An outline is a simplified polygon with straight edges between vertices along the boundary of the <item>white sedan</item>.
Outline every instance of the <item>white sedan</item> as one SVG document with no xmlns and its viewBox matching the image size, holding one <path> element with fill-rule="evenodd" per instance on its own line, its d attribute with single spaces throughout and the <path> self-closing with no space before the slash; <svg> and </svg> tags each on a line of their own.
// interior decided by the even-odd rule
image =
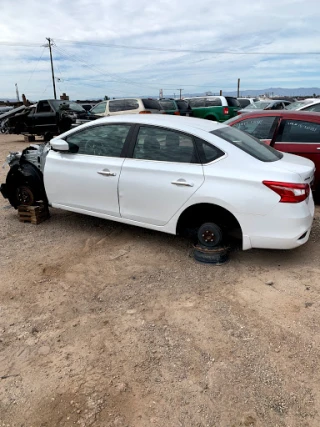
<svg viewBox="0 0 320 427">
<path fill-rule="evenodd" d="M 320 112 L 320 99 L 318 98 L 308 98 L 306 99 L 294 102 L 287 106 L 286 107 L 287 110 L 305 111 L 306 112 L 310 111 L 311 112 Z"/>
<path fill-rule="evenodd" d="M 128 115 L 100 119 L 73 129 L 53 139 L 47 145 L 31 146 L 22 153 L 13 154 L 9 158 L 10 169 L 6 183 L 1 186 L 1 192 L 15 208 L 20 204 L 31 204 L 41 198 L 54 207 L 173 234 L 195 229 L 200 245 L 212 247 L 220 244 L 226 239 L 230 230 L 239 229 L 243 249 L 257 248 L 288 249 L 300 246 L 308 241 L 314 214 L 314 204 L 310 187 L 313 179 L 314 165 L 310 160 L 277 151 L 235 128 L 201 119 L 156 115 Z"/>
</svg>

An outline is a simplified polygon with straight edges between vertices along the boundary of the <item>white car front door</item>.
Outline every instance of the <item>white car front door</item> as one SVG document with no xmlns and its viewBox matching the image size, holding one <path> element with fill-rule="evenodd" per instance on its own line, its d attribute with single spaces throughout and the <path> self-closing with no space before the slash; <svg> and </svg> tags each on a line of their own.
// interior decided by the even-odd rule
<svg viewBox="0 0 320 427">
<path fill-rule="evenodd" d="M 118 183 L 124 159 L 121 155 L 131 125 L 121 124 L 108 124 L 91 127 L 77 131 L 66 138 L 70 148 L 79 147 L 78 153 L 49 151 L 46 161 L 44 175 L 45 186 L 48 199 L 52 206 L 63 208 L 78 212 L 103 214 L 116 217 L 120 217 L 118 198 Z"/>
<path fill-rule="evenodd" d="M 123 218 L 132 220 L 142 223 L 157 225 L 165 225 L 172 217 L 200 187 L 204 181 L 203 166 L 199 164 L 193 138 L 185 134 L 167 129 L 150 126 L 141 126 L 138 133 L 137 140 L 133 153 L 133 158 L 128 158 L 124 161 L 119 182 L 119 193 L 120 213 Z"/>
</svg>

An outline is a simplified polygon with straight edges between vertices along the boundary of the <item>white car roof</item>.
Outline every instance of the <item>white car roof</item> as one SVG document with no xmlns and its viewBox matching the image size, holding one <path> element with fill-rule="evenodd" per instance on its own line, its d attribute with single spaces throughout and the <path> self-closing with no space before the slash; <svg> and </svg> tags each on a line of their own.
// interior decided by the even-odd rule
<svg viewBox="0 0 320 427">
<path fill-rule="evenodd" d="M 60 139 L 79 130 L 99 124 L 122 123 L 140 124 L 167 127 L 172 128 L 179 131 L 191 133 L 198 130 L 209 132 L 225 127 L 226 125 L 208 120 L 189 117 L 173 116 L 162 114 L 125 114 L 121 115 L 104 117 L 79 126 L 70 130 L 62 135 L 60 135 L 53 139 Z"/>
<path fill-rule="evenodd" d="M 207 99 L 214 98 L 225 99 L 226 97 L 226 96 L 216 95 L 204 95 L 202 96 L 188 97 L 184 98 L 185 100 L 196 99 L 203 99 L 203 98 Z M 235 98 L 237 97 L 231 96 L 227 96 L 229 98 Z"/>
</svg>

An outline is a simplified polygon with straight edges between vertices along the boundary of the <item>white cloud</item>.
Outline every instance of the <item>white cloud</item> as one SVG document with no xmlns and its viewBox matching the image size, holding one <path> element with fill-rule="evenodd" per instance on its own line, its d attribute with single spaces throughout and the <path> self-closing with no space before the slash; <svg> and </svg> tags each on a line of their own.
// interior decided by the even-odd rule
<svg viewBox="0 0 320 427">
<path fill-rule="evenodd" d="M 317 52 L 320 40 L 320 33 L 317 29 L 320 13 L 317 0 L 234 0 L 222 1 L 192 0 L 160 0 L 153 2 L 145 0 L 48 0 L 42 3 L 38 0 L 2 1 L 0 31 L 0 50 L 2 59 L 0 63 L 0 97 L 14 97 L 14 84 L 18 83 L 20 91 L 32 99 L 52 96 L 49 56 L 48 49 L 41 47 L 49 36 L 56 42 L 53 50 L 58 92 L 65 91 L 74 99 L 109 96 L 157 95 L 160 88 L 164 88 L 166 93 L 173 93 L 180 86 L 189 92 L 197 92 L 235 89 L 237 78 L 241 78 L 243 90 L 255 88 L 260 89 L 271 86 L 319 86 L 316 72 L 319 68 L 320 55 L 303 55 L 304 52 Z M 165 49 L 190 50 L 195 52 L 169 52 L 158 50 L 144 50 L 88 45 L 89 43 Z M 201 53 L 205 50 L 216 52 L 246 52 L 246 55 L 231 53 L 227 54 Z M 30 47 L 7 46 L 4 42 L 16 44 L 34 44 Z M 281 55 L 292 51 L 294 55 Z M 42 61 L 38 60 L 43 51 Z"/>
</svg>

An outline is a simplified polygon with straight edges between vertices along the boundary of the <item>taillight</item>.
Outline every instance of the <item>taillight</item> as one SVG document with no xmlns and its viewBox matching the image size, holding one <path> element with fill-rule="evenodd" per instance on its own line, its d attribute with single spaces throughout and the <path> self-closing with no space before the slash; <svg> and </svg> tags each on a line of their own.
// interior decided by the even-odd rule
<svg viewBox="0 0 320 427">
<path fill-rule="evenodd" d="M 310 188 L 309 184 L 301 184 L 281 182 L 269 181 L 263 181 L 263 184 L 275 192 L 280 196 L 280 203 L 299 203 L 307 199 L 310 193 Z"/>
<path fill-rule="evenodd" d="M 229 108 L 228 107 L 224 107 L 223 109 L 223 113 L 224 115 L 228 115 L 229 113 Z"/>
<path fill-rule="evenodd" d="M 178 111 L 174 112 L 174 115 L 180 115 L 180 113 L 181 112 Z"/>
<path fill-rule="evenodd" d="M 139 114 L 151 114 L 151 111 L 147 110 L 143 111 L 140 111 Z"/>
</svg>

